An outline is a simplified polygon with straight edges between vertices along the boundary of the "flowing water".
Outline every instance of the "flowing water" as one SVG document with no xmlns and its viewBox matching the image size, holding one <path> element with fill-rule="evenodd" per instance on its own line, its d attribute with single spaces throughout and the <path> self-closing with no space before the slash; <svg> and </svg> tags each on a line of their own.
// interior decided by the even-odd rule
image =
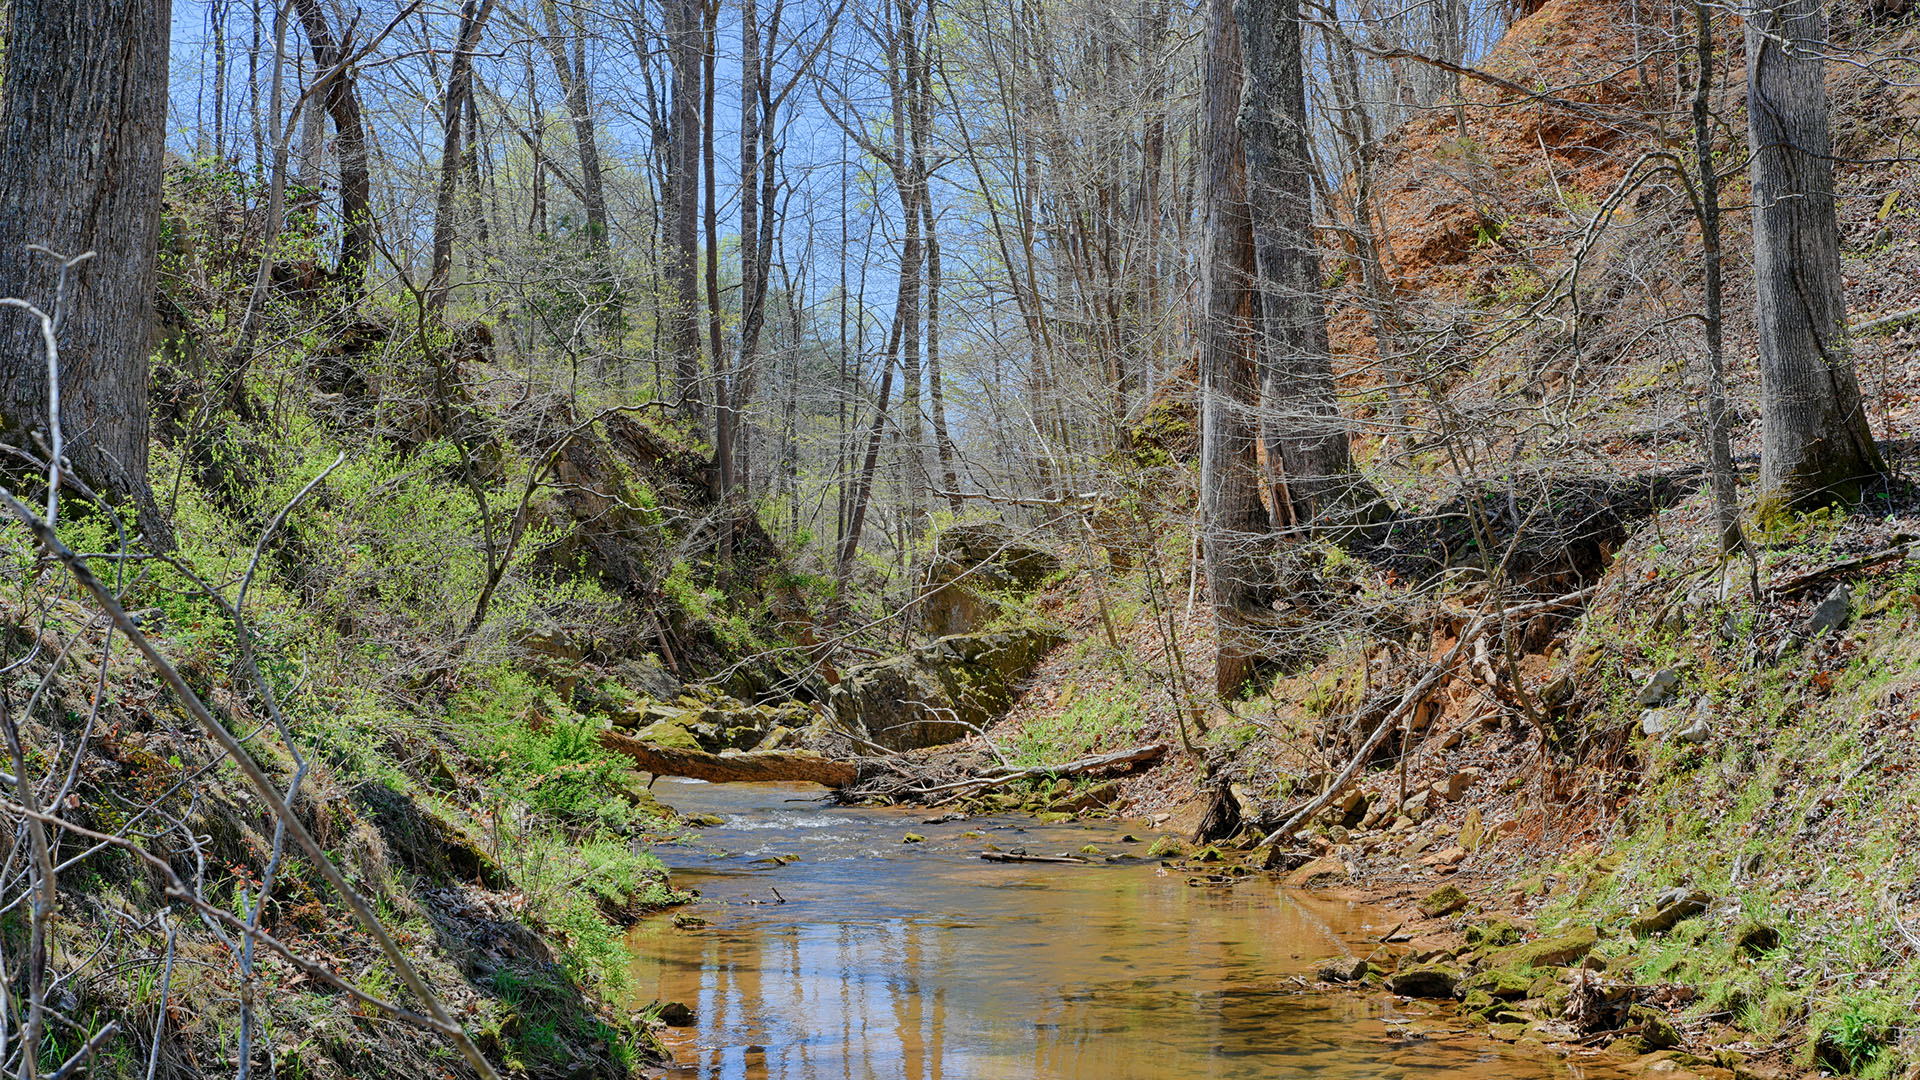
<svg viewBox="0 0 1920 1080">
<path fill-rule="evenodd" d="M 1145 855 L 1146 842 L 1123 842 L 1125 821 L 1042 825 L 1024 818 L 983 818 L 923 825 L 927 811 L 842 808 L 818 802 L 819 789 L 801 785 L 713 785 L 662 778 L 654 791 L 677 810 L 724 817 L 693 845 L 663 851 L 678 887 L 699 890 L 703 900 L 678 912 L 708 920 L 705 926 L 678 928 L 667 915 L 634 930 L 633 1002 L 679 1001 L 696 1010 L 695 1024 L 665 1032 L 680 1065 L 666 1074 L 720 1080 L 1168 1080 L 1289 1077 L 1398 1078 L 1439 1071 L 1466 1078 L 1596 1078 L 1537 1050 L 1531 1056 L 1473 1034 L 1448 1035 L 1444 1016 L 1376 996 L 1313 993 L 1309 984 L 1316 962 L 1387 931 L 1365 907 L 1287 891 L 1265 879 L 1203 889 L 1141 857 L 1097 865 L 997 864 L 978 858 L 985 845 L 1037 854 L 1076 853 L 1089 843 L 1109 854 Z"/>
</svg>

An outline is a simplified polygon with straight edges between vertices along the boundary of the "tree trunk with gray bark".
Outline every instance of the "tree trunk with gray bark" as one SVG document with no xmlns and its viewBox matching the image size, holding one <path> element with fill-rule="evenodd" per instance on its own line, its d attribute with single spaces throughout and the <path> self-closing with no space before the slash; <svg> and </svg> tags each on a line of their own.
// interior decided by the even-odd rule
<svg viewBox="0 0 1920 1080">
<path fill-rule="evenodd" d="M 153 342 L 155 275 L 160 220 L 170 21 L 168 0 L 110 0 L 84 5 L 65 0 L 15 0 L 9 6 L 4 58 L 0 60 L 0 295 L 19 298 L 52 313 L 60 278 L 59 261 L 27 247 L 38 244 L 71 257 L 91 250 L 95 256 L 70 272 L 59 333 L 61 418 L 66 456 L 81 479 L 110 500 L 132 505 L 151 544 L 167 548 L 173 539 L 148 490 L 148 359 Z M 50 434 L 46 357 L 38 322 L 13 309 L 0 311 L 0 442 L 41 457 Z M 0 469 L 20 476 L 22 460 L 5 454 Z"/>
<path fill-rule="evenodd" d="M 1856 497 L 1886 469 L 1868 425 L 1848 344 L 1825 86 L 1826 23 L 1820 0 L 1787 0 L 1762 6 L 1747 17 L 1746 34 L 1755 274 L 1758 314 L 1762 433 L 1759 517 Z"/>
</svg>

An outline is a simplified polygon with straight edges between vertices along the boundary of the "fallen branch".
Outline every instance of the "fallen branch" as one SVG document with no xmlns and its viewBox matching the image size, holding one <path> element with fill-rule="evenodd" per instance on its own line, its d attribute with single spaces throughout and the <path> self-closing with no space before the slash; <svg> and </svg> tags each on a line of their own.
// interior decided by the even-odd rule
<svg viewBox="0 0 1920 1080">
<path fill-rule="evenodd" d="M 1832 564 L 1793 577 L 1768 587 L 1767 592 L 1775 597 L 1783 597 L 1799 592 L 1833 578 L 1906 558 L 1912 553 L 1913 538 L 1901 538 L 1896 546 L 1855 558 Z"/>
<path fill-rule="evenodd" d="M 982 852 L 980 858 L 987 861 L 1002 863 L 1034 863 L 1086 865 L 1088 860 L 1072 856 L 1059 855 L 1061 856 L 1032 855 L 1024 853 L 1002 852 Z"/>
<path fill-rule="evenodd" d="M 1341 774 L 1317 797 L 1293 813 L 1278 827 L 1265 836 L 1256 846 L 1274 845 L 1344 793 L 1356 780 L 1387 733 L 1399 726 L 1400 721 L 1426 697 L 1452 669 L 1464 645 L 1477 637 L 1488 616 L 1483 612 L 1461 633 L 1446 656 L 1432 667 L 1404 693 L 1392 712 L 1378 725 Z"/>
<path fill-rule="evenodd" d="M 1847 333 L 1855 336 L 1886 329 L 1893 329 L 1911 322 L 1920 321 L 1920 306 L 1897 311 L 1850 326 Z"/>
<path fill-rule="evenodd" d="M 985 791 L 1021 780 L 1081 775 L 1120 765 L 1130 766 L 1157 761 L 1166 754 L 1168 747 L 1163 743 L 1154 743 L 1128 750 L 1093 756 L 1062 764 L 1043 765 L 1007 770 L 921 790 L 917 794 L 930 795 L 951 792 L 958 794 Z"/>
<path fill-rule="evenodd" d="M 829 758 L 807 751 L 759 751 L 725 755 L 667 747 L 609 730 L 599 734 L 602 747 L 630 758 L 640 770 L 654 774 L 689 777 L 714 782 L 810 782 L 833 788 L 847 787 L 859 779 L 860 769 L 858 762 Z"/>
</svg>

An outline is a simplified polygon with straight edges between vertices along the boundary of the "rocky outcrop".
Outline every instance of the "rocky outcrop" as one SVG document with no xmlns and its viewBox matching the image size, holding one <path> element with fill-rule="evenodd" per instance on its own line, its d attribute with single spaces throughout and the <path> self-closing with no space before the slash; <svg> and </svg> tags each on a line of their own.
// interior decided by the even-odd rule
<svg viewBox="0 0 1920 1080">
<path fill-rule="evenodd" d="M 825 721 L 842 731 L 891 750 L 915 749 L 955 741 L 998 719 L 1012 704 L 1016 688 L 1045 654 L 1065 639 L 1055 630 L 1022 628 L 990 633 L 947 636 L 894 658 L 847 669 L 828 695 Z"/>
<path fill-rule="evenodd" d="M 938 535 L 922 591 L 921 622 L 927 631 L 938 636 L 976 633 L 1003 610 L 997 595 L 1029 593 L 1060 568 L 1059 560 L 1050 552 L 1018 539 L 1011 530 L 994 522 L 951 526 Z"/>
<path fill-rule="evenodd" d="M 637 699 L 610 714 L 611 725 L 638 740 L 671 749 L 715 753 L 775 749 L 814 721 L 815 711 L 806 704 L 790 701 L 777 704 L 745 704 L 712 687 L 694 687 L 670 700 Z"/>
</svg>

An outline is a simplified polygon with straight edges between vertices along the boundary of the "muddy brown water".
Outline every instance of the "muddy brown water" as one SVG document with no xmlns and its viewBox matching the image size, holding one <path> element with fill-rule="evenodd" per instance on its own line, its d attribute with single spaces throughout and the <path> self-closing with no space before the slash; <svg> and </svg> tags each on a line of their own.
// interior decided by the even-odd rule
<svg viewBox="0 0 1920 1080">
<path fill-rule="evenodd" d="M 985 818 L 926 825 L 927 812 L 831 807 L 806 785 L 715 785 L 661 778 L 654 791 L 676 809 L 724 818 L 691 845 L 661 850 L 679 887 L 699 890 L 703 899 L 678 913 L 706 919 L 705 926 L 678 928 L 670 916 L 649 920 L 633 931 L 632 1005 L 677 1000 L 696 1011 L 695 1024 L 665 1032 L 679 1065 L 663 1075 L 732 1080 L 1181 1080 L 1315 1076 L 1335 1080 L 1429 1076 L 1611 1080 L 1612 1074 L 1569 1064 L 1536 1047 L 1531 1054 L 1461 1030 L 1433 1007 L 1375 996 L 1314 992 L 1310 976 L 1319 961 L 1387 931 L 1383 914 L 1351 903 L 1284 890 L 1265 878 L 1221 889 L 1189 886 L 1186 875 L 1141 858 L 1154 836 L 1134 823 L 1140 842 L 1122 842 L 1126 821 L 1041 825 L 1026 818 Z M 1137 858 L 1086 866 L 991 863 L 978 858 L 985 845 L 1037 854 L 1078 853 L 1085 844 Z"/>
</svg>

